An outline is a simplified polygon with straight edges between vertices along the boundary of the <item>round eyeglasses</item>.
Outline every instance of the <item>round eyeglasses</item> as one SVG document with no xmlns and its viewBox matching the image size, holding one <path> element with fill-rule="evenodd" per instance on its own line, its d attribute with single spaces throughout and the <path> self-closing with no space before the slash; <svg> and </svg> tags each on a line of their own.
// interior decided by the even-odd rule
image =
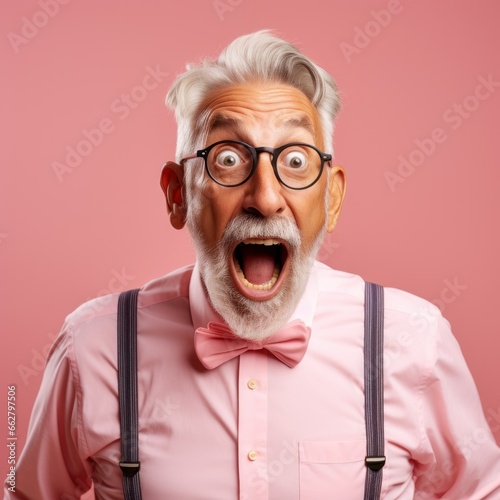
<svg viewBox="0 0 500 500">
<path fill-rule="evenodd" d="M 321 176 L 325 162 L 331 162 L 332 155 L 322 152 L 314 146 L 299 142 L 286 144 L 277 148 L 263 147 L 256 148 L 243 142 L 234 140 L 227 140 L 217 142 L 209 146 L 181 159 L 181 165 L 187 160 L 200 157 L 204 158 L 206 170 L 211 179 L 221 186 L 230 187 L 240 186 L 250 179 L 257 167 L 259 154 L 268 152 L 271 156 L 271 162 L 275 175 L 281 184 L 291 189 L 298 190 L 307 189 L 316 183 Z"/>
</svg>

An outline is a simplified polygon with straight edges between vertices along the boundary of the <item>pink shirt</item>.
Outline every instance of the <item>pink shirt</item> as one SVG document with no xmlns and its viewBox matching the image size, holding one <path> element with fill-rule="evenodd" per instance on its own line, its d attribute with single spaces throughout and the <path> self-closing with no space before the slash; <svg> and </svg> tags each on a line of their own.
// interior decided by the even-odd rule
<svg viewBox="0 0 500 500">
<path fill-rule="evenodd" d="M 363 279 L 315 263 L 306 292 L 292 319 L 301 318 L 313 331 L 304 359 L 291 369 L 264 350 L 248 351 L 212 370 L 204 369 L 193 350 L 194 329 L 220 319 L 206 300 L 196 266 L 182 269 L 143 286 L 139 298 L 139 336 L 138 343 L 141 482 L 144 499 L 283 500 L 362 499 L 365 476 L 365 432 L 363 378 Z M 383 499 L 429 499 L 472 500 L 500 498 L 500 453 L 484 417 L 476 388 L 449 326 L 433 305 L 403 291 L 385 288 L 385 430 L 387 463 L 383 472 Z M 117 389 L 116 332 L 116 295 L 87 302 L 68 317 L 52 349 L 30 425 L 28 439 L 17 471 L 16 494 L 4 498 L 73 499 L 89 488 L 93 477 L 97 499 L 122 499 Z"/>
</svg>

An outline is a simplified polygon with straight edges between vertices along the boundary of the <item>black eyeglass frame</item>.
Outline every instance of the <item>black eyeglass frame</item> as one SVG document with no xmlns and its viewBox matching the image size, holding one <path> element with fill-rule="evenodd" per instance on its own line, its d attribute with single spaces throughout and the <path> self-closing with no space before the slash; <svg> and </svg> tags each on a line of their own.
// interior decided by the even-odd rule
<svg viewBox="0 0 500 500">
<path fill-rule="evenodd" d="M 296 142 L 288 143 L 277 148 L 265 147 L 254 147 L 242 141 L 234 140 L 222 140 L 214 143 L 209 146 L 183 158 L 180 161 L 181 166 L 187 160 L 197 158 L 204 158 L 205 169 L 210 178 L 219 185 L 226 187 L 237 187 L 248 181 L 254 173 L 257 167 L 259 154 L 266 152 L 271 154 L 271 163 L 275 175 L 279 182 L 286 187 L 293 190 L 302 190 L 310 188 L 318 181 L 322 174 L 325 162 L 330 162 L 329 167 L 331 167 L 332 155 L 323 152 L 311 144 L 300 142 Z M 209 152 L 216 146 L 223 143 L 236 144 L 246 147 L 252 155 L 253 163 L 251 170 L 245 179 L 238 183 L 229 185 L 223 184 L 213 177 L 208 166 L 208 160 Z M 279 176 L 277 164 L 277 159 L 283 150 L 292 146 L 306 146 L 315 150 L 318 154 L 321 160 L 321 166 L 317 176 L 313 182 L 303 187 L 293 187 L 286 184 Z"/>
</svg>

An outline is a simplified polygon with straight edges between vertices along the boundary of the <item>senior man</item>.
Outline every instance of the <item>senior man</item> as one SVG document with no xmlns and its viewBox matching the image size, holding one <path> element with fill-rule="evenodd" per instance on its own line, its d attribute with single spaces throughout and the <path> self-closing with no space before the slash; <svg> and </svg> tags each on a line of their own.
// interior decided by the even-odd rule
<svg viewBox="0 0 500 500">
<path fill-rule="evenodd" d="M 372 468 L 366 459 L 368 435 L 364 368 L 364 345 L 365 283 L 361 277 L 336 271 L 314 260 L 325 234 L 336 226 L 345 191 L 345 171 L 332 163 L 333 122 L 340 106 L 334 79 L 294 47 L 264 31 L 235 39 L 215 61 L 209 61 L 178 76 L 166 99 L 178 122 L 177 162 L 167 162 L 160 176 L 171 224 L 178 230 L 187 224 L 196 249 L 197 263 L 144 285 L 138 295 L 137 369 L 139 465 L 122 459 L 119 442 L 130 442 L 127 427 L 120 433 L 117 373 L 117 294 L 98 307 L 91 301 L 69 315 L 50 355 L 17 474 L 16 491 L 6 497 L 36 499 L 77 498 L 93 484 L 97 499 L 123 498 L 122 469 L 133 466 L 134 480 L 144 499 L 277 499 L 359 499 L 364 498 L 478 500 L 500 498 L 500 453 L 484 417 L 474 383 L 447 323 L 431 303 L 396 289 L 385 289 L 384 333 L 386 349 L 398 346 L 398 355 L 387 358 L 383 370 L 384 448 L 385 466 Z M 365 493 L 365 479 L 372 472 L 382 482 L 377 493 Z"/>
</svg>

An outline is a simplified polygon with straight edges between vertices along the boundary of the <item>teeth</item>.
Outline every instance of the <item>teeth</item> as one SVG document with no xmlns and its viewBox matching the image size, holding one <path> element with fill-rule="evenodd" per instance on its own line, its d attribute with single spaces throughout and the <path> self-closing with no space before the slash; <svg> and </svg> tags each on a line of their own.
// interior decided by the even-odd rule
<svg viewBox="0 0 500 500">
<path fill-rule="evenodd" d="M 279 277 L 280 271 L 278 267 L 275 267 L 272 278 L 268 282 L 260 284 L 255 284 L 251 283 L 246 279 L 240 266 L 236 260 L 235 265 L 238 276 L 241 282 L 248 288 L 256 290 L 264 290 L 266 291 L 271 289 L 274 285 Z"/>
<path fill-rule="evenodd" d="M 280 245 L 282 243 L 278 240 L 274 239 L 248 239 L 243 241 L 244 244 L 258 244 L 268 246 L 276 245 Z"/>
</svg>

